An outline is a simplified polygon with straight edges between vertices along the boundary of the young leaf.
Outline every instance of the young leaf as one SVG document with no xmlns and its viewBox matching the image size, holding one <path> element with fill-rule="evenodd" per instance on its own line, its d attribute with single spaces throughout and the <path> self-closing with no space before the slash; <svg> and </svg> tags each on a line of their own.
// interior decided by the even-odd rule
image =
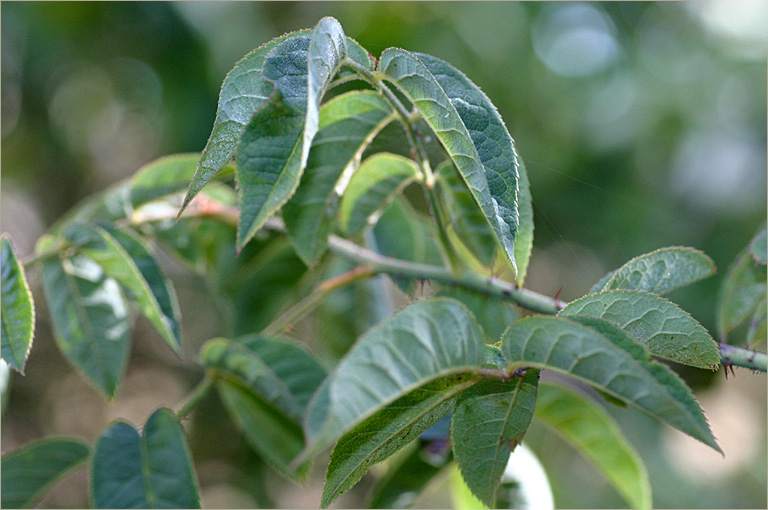
<svg viewBox="0 0 768 510">
<path fill-rule="evenodd" d="M 469 311 L 459 302 L 445 298 L 435 298 L 414 303 L 368 331 L 347 354 L 318 390 L 310 403 L 305 422 L 305 430 L 312 449 L 305 455 L 310 455 L 329 444 L 388 404 L 433 380 L 447 375 L 472 371 L 482 364 L 484 357 L 484 345 L 482 332 Z"/>
<path fill-rule="evenodd" d="M 742 251 L 730 267 L 721 286 L 718 298 L 717 314 L 719 335 L 723 340 L 735 328 L 754 312 L 759 303 L 765 300 L 766 294 L 766 266 L 756 264 L 748 248 Z"/>
<path fill-rule="evenodd" d="M 639 291 L 611 290 L 585 296 L 570 303 L 561 311 L 559 315 L 584 315 L 606 319 L 620 326 L 653 354 L 676 362 L 697 367 L 714 369 L 719 365 L 720 355 L 717 345 L 703 326 L 675 304 L 657 295 Z"/>
<path fill-rule="evenodd" d="M 107 276 L 99 264 L 84 256 L 75 254 L 71 257 L 46 261 L 43 267 L 42 283 L 57 345 L 66 358 L 92 383 L 110 399 L 114 396 L 127 364 L 130 342 L 128 308 L 117 281 Z"/>
<path fill-rule="evenodd" d="M 127 290 L 130 298 L 136 302 L 137 306 L 175 353 L 179 354 L 181 350 L 180 323 L 180 312 L 174 289 L 162 271 L 157 261 L 142 240 L 127 231 L 105 225 L 101 226 L 78 224 L 72 224 L 64 232 L 65 238 L 74 245 L 79 247 L 82 252 L 100 265 L 108 277 L 113 278 Z"/>
<path fill-rule="evenodd" d="M 750 245 L 750 250 L 752 257 L 757 264 L 765 265 L 768 264 L 768 235 L 766 229 L 762 229 L 754 238 Z"/>
<path fill-rule="evenodd" d="M 391 108 L 386 101 L 373 91 L 354 91 L 335 98 L 324 105 L 320 111 L 318 132 L 313 141 L 307 165 L 295 194 L 283 207 L 282 212 L 288 234 L 299 255 L 308 266 L 314 265 L 326 249 L 332 221 L 335 216 L 339 201 L 335 189 L 344 171 L 358 156 L 374 136 L 393 119 Z"/>
<path fill-rule="evenodd" d="M 502 350 L 508 363 L 508 373 L 519 367 L 530 367 L 555 371 L 578 379 L 637 408 L 655 418 L 663 421 L 722 453 L 713 436 L 701 410 L 686 385 L 668 368 L 650 359 L 649 352 L 619 328 L 608 321 L 591 317 L 576 316 L 567 318 L 559 317 L 534 316 L 522 319 L 511 326 L 502 337 Z"/>
<path fill-rule="evenodd" d="M 381 153 L 366 159 L 351 179 L 344 193 L 339 210 L 339 221 L 341 229 L 351 236 L 360 232 L 367 224 L 370 217 L 377 211 L 383 208 L 394 195 L 419 175 L 418 168 L 412 160 L 397 155 L 386 153 Z"/>
<path fill-rule="evenodd" d="M 609 279 L 605 282 L 600 290 L 623 289 L 645 291 L 660 295 L 690 284 L 713 275 L 716 271 L 713 261 L 704 253 L 696 249 L 685 247 L 671 247 L 659 249 L 634 258 L 615 271 Z"/>
<path fill-rule="evenodd" d="M 518 158 L 519 165 L 518 170 L 519 187 L 518 192 L 518 202 L 519 224 L 514 251 L 517 268 L 516 282 L 518 287 L 523 287 L 531 254 L 533 244 L 534 228 L 533 210 L 532 199 L 527 171 L 522 158 Z"/>
<path fill-rule="evenodd" d="M 182 429 L 176 417 L 170 410 L 162 408 L 154 412 L 145 425 L 142 435 L 132 426 L 124 422 L 113 423 L 101 435 L 95 447 L 91 469 L 91 489 L 94 508 L 200 508 L 200 500 L 190 452 Z"/>
<path fill-rule="evenodd" d="M 326 507 L 357 483 L 372 465 L 389 457 L 418 437 L 447 413 L 453 406 L 459 393 L 474 381 L 470 377 L 458 375 L 437 380 L 407 394 L 379 411 L 340 438 L 333 450 L 326 475 L 321 506 Z"/>
<path fill-rule="evenodd" d="M 4 455 L 2 459 L 2 486 L 1 507 L 6 508 L 29 508 L 55 484 L 83 463 L 87 459 L 90 452 L 89 447 L 81 441 L 67 438 L 56 438 L 37 441 L 11 453 Z"/>
<path fill-rule="evenodd" d="M 445 62 L 427 55 L 414 55 L 402 49 L 390 48 L 382 54 L 379 67 L 384 74 L 415 106 L 438 137 L 461 174 L 510 262 L 514 265 L 514 243 L 518 228 L 517 193 L 518 188 L 517 159 L 512 141 L 497 111 L 488 98 L 460 72 Z"/>
<path fill-rule="evenodd" d="M 592 462 L 634 509 L 648 509 L 652 508 L 651 488 L 646 468 L 641 458 L 624 437 L 615 421 L 599 406 L 590 400 L 555 384 L 541 383 L 539 390 L 533 419 L 548 426 Z"/>
<path fill-rule="evenodd" d="M 297 37 L 285 41 L 269 53 L 263 67 L 262 78 L 272 83 L 273 89 L 269 98 L 255 113 L 247 126 L 238 146 L 236 175 L 239 187 L 239 203 L 241 212 L 238 228 L 238 249 L 242 248 L 262 226 L 264 222 L 288 200 L 296 189 L 307 162 L 310 146 L 318 128 L 320 102 L 324 92 L 346 55 L 346 42 L 340 24 L 334 18 L 323 18 L 312 32 L 311 37 Z"/>
<path fill-rule="evenodd" d="M 34 303 L 26 279 L 23 266 L 17 258 L 12 248 L 10 238 L 6 233 L 0 237 L 1 292 L 0 296 L 2 307 L 0 311 L 2 322 L 1 354 L 3 359 L 18 372 L 23 373 L 25 364 L 32 346 L 35 318 Z"/>
<path fill-rule="evenodd" d="M 474 494 L 489 507 L 493 507 L 496 492 L 512 451 L 522 439 L 533 416 L 540 371 L 530 368 L 523 377 L 507 381 L 487 380 L 479 382 L 462 392 L 456 404 L 451 425 L 451 439 L 455 458 L 465 481 Z"/>
</svg>

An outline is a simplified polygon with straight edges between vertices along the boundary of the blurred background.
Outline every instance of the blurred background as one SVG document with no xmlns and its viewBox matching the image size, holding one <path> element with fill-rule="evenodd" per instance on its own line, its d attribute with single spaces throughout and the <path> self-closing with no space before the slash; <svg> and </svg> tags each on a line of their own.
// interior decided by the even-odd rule
<svg viewBox="0 0 768 510">
<path fill-rule="evenodd" d="M 663 246 L 684 245 L 702 249 L 716 261 L 718 275 L 670 296 L 713 332 L 716 294 L 727 267 L 766 219 L 766 56 L 768 52 L 768 2 L 761 0 L 692 0 L 688 2 L 104 2 L 6 2 L 2 3 L 2 230 L 11 234 L 21 258 L 31 254 L 35 241 L 51 223 L 80 200 L 135 172 L 141 165 L 168 153 L 201 151 L 215 118 L 218 90 L 227 71 L 247 52 L 283 32 L 312 27 L 324 15 L 337 17 L 348 34 L 377 56 L 390 45 L 431 54 L 453 63 L 479 85 L 496 104 L 525 161 L 531 182 L 536 226 L 532 263 L 526 287 L 567 300 L 583 295 L 598 278 L 630 258 Z M 141 425 L 156 406 L 176 406 L 199 377 L 193 355 L 204 340 L 222 333 L 218 316 L 199 280 L 164 258 L 181 300 L 186 358 L 181 362 L 166 350 L 151 329 L 139 321 L 129 369 L 117 400 L 109 405 L 76 374 L 56 350 L 45 314 L 40 310 L 26 377 L 12 374 L 8 408 L 2 419 L 2 453 L 45 435 L 72 435 L 93 441 L 108 422 L 119 417 Z M 766 508 L 766 378 L 740 369 L 727 382 L 721 373 L 680 370 L 693 387 L 726 454 L 725 458 L 632 410 L 609 409 L 648 465 L 657 508 Z M 319 458 L 316 475 L 306 487 L 295 487 L 266 468 L 227 420 L 216 398 L 210 397 L 189 428 L 205 507 L 318 507 L 325 463 Z M 554 437 L 533 427 L 526 441 L 539 455 L 553 484 L 558 508 L 615 508 L 625 504 L 595 470 Z M 87 474 L 83 468 L 42 500 L 43 507 L 87 507 Z M 369 477 L 335 506 L 362 506 Z M 419 502 L 425 506 L 448 506 L 438 495 Z"/>
</svg>

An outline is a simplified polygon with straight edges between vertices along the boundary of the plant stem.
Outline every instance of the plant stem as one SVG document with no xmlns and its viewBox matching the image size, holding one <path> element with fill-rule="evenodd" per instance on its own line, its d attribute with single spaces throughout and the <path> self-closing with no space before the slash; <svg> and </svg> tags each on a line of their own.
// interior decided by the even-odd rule
<svg viewBox="0 0 768 510">
<path fill-rule="evenodd" d="M 726 368 L 731 365 L 748 368 L 757 371 L 764 372 L 768 372 L 768 355 L 751 350 L 720 343 L 718 344 L 721 356 L 721 362 Z"/>
<path fill-rule="evenodd" d="M 186 419 L 188 416 L 207 394 L 213 385 L 213 381 L 207 374 L 193 389 L 190 393 L 185 403 L 181 407 L 177 413 L 177 417 L 179 421 Z"/>
</svg>

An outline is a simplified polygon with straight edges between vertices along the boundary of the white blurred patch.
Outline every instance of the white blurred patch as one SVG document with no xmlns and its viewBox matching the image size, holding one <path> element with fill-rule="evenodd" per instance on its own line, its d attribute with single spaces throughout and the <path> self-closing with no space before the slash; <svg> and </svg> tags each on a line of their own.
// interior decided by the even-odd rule
<svg viewBox="0 0 768 510">
<path fill-rule="evenodd" d="M 532 451 L 522 443 L 512 453 L 506 468 L 502 476 L 502 482 L 516 481 L 520 484 L 517 494 L 519 499 L 517 508 L 521 510 L 549 510 L 554 508 L 554 502 L 549 481 L 543 467 Z"/>
<path fill-rule="evenodd" d="M 764 0 L 703 0 L 686 4 L 690 10 L 699 17 L 706 29 L 723 44 L 724 48 L 737 56 L 747 59 L 764 61 L 768 45 L 768 3 Z"/>
</svg>

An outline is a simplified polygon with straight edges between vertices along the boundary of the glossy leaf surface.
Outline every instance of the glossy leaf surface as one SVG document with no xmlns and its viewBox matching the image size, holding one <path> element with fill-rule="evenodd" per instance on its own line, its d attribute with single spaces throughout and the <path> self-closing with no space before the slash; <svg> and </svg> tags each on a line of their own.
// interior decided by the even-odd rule
<svg viewBox="0 0 768 510">
<path fill-rule="evenodd" d="M 637 291 L 611 290 L 588 295 L 570 303 L 561 311 L 559 315 L 586 315 L 605 319 L 620 326 L 653 354 L 676 362 L 701 368 L 715 368 L 719 365 L 720 355 L 717 345 L 706 330 L 686 312 L 670 301 L 653 294 Z"/>
<path fill-rule="evenodd" d="M 117 422 L 109 426 L 101 435 L 95 447 L 91 470 L 91 488 L 94 508 L 200 508 L 200 500 L 190 452 L 182 429 L 176 417 L 170 410 L 162 408 L 154 412 L 147 422 L 141 435 L 134 427 L 124 422 Z"/>
<path fill-rule="evenodd" d="M 718 329 L 720 337 L 724 339 L 728 334 L 754 312 L 760 302 L 764 302 L 766 295 L 766 266 L 756 264 L 748 249 L 744 249 L 739 255 L 728 270 L 719 292 L 717 309 Z"/>
<path fill-rule="evenodd" d="M 634 509 L 650 509 L 652 506 L 650 481 L 644 464 L 641 458 L 624 437 L 615 421 L 599 406 L 592 401 L 558 385 L 549 383 L 542 383 L 539 387 L 539 391 L 534 415 L 534 419 L 548 426 L 593 463 L 597 468 Z"/>
<path fill-rule="evenodd" d="M 530 368 L 523 377 L 507 381 L 497 380 L 487 380 L 479 382 L 462 392 L 458 399 L 454 412 L 451 427 L 451 437 L 454 454 L 463 478 L 474 494 L 489 507 L 493 507 L 496 492 L 512 451 L 522 439 L 533 416 L 540 371 Z"/>
<path fill-rule="evenodd" d="M 2 456 L 2 492 L 1 503 L 3 508 L 29 508 L 55 484 L 86 461 L 90 452 L 89 447 L 81 441 L 73 439 L 61 438 L 54 439 L 44 439 L 25 446 L 20 449 Z"/>
<path fill-rule="evenodd" d="M 17 258 L 8 235 L 4 234 L 0 238 L 1 292 L 0 296 L 2 323 L 1 351 L 2 359 L 19 372 L 23 373 L 25 364 L 32 346 L 35 318 L 33 298 L 26 280 L 23 266 Z"/>
<path fill-rule="evenodd" d="M 508 363 L 508 372 L 522 366 L 552 370 L 578 379 L 686 433 L 721 452 L 701 410 L 686 385 L 668 368 L 650 359 L 649 353 L 621 329 L 607 321 L 593 317 L 575 316 L 570 318 L 535 316 L 522 319 L 509 328 L 502 338 L 502 350 Z"/>
</svg>

